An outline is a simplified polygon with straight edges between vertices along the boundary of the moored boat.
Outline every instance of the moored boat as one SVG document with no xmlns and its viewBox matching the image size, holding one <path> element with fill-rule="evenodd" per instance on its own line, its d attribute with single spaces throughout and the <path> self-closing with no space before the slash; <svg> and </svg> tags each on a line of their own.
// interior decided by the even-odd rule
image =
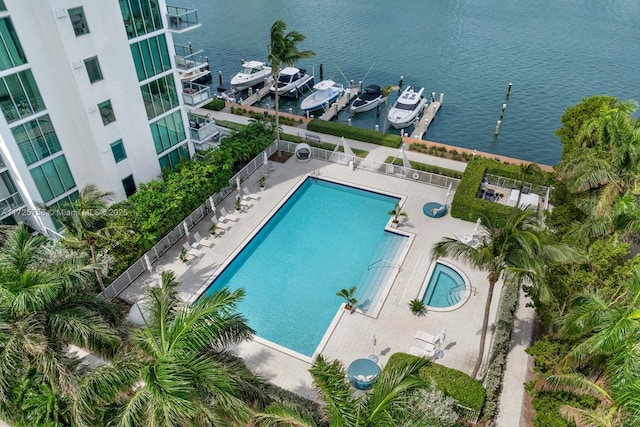
<svg viewBox="0 0 640 427">
<path fill-rule="evenodd" d="M 351 105 L 350 110 L 354 113 L 364 112 L 376 108 L 382 101 L 383 103 L 386 98 L 379 85 L 368 85 L 365 89 L 355 100 Z"/>
<path fill-rule="evenodd" d="M 337 83 L 332 80 L 324 80 L 313 86 L 314 92 L 308 96 L 301 102 L 300 109 L 305 112 L 308 112 L 318 110 L 322 108 L 328 108 L 332 102 L 333 102 L 344 92 L 344 88 L 342 84 Z"/>
<path fill-rule="evenodd" d="M 277 80 L 271 88 L 271 92 L 275 94 L 276 86 L 278 91 L 279 96 L 292 97 L 297 98 L 300 93 L 304 92 L 305 86 L 311 83 L 314 77 L 307 73 L 305 69 L 300 69 L 293 67 L 286 67 L 279 72 L 278 75 Z"/>
<path fill-rule="evenodd" d="M 427 101 L 422 95 L 424 88 L 420 88 L 417 92 L 412 86 L 408 86 L 401 94 L 388 113 L 387 117 L 390 124 L 396 129 L 400 129 L 405 128 L 412 124 L 420 112 L 423 108 Z"/>
<path fill-rule="evenodd" d="M 256 85 L 265 81 L 265 79 L 269 79 L 271 74 L 271 67 L 267 66 L 264 62 L 256 61 L 249 61 L 247 62 L 243 62 L 241 71 L 237 73 L 232 77 L 230 82 L 233 89 L 240 91 Z"/>
</svg>

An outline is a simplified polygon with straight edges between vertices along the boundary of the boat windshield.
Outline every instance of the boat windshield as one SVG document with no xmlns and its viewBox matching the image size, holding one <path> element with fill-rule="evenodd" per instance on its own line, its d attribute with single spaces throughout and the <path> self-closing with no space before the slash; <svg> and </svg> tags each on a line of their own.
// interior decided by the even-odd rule
<svg viewBox="0 0 640 427">
<path fill-rule="evenodd" d="M 414 103 L 410 104 L 401 103 L 397 103 L 395 106 L 396 109 L 405 110 L 415 110 L 419 104 L 420 102 L 420 100 L 419 100 Z"/>
<path fill-rule="evenodd" d="M 292 81 L 292 75 L 281 74 L 278 78 L 278 82 L 284 83 L 288 83 Z"/>
<path fill-rule="evenodd" d="M 256 73 L 258 71 L 256 68 L 248 67 L 242 67 L 241 71 L 239 72 L 242 74 L 246 74 L 248 75 Z"/>
</svg>

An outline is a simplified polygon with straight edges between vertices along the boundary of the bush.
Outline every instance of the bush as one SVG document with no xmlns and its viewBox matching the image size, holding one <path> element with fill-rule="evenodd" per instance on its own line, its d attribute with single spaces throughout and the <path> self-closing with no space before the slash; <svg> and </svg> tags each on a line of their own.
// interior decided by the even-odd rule
<svg viewBox="0 0 640 427">
<path fill-rule="evenodd" d="M 402 139 L 399 135 L 391 134 L 384 135 L 380 132 L 335 122 L 315 119 L 308 123 L 307 128 L 309 130 L 336 136 L 343 136 L 347 138 L 366 142 L 389 147 L 396 148 L 400 147 Z"/>
<path fill-rule="evenodd" d="M 224 100 L 217 98 L 212 100 L 208 103 L 201 108 L 203 108 L 215 111 L 220 111 L 224 109 L 226 105 Z"/>
<path fill-rule="evenodd" d="M 498 309 L 496 324 L 493 341 L 493 347 L 490 355 L 487 372 L 484 383 L 486 388 L 486 402 L 484 410 L 484 414 L 486 418 L 491 419 L 495 416 L 502 383 L 503 374 L 506 366 L 507 356 L 510 345 L 510 339 L 513 326 L 514 313 L 517 307 L 519 291 L 518 286 L 512 285 L 504 286 Z"/>
</svg>

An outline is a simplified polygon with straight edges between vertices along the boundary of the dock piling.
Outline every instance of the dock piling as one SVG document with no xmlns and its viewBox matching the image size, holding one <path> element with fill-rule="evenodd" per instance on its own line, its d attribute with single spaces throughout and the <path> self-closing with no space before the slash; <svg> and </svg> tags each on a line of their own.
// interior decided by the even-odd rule
<svg viewBox="0 0 640 427">
<path fill-rule="evenodd" d="M 347 122 L 348 126 L 351 126 L 352 122 L 352 119 L 350 118 L 348 118 Z"/>
<path fill-rule="evenodd" d="M 441 93 L 439 98 L 439 102 L 442 104 L 443 103 L 444 93 Z"/>
<path fill-rule="evenodd" d="M 402 91 L 403 81 L 403 76 L 400 76 L 400 78 L 398 86 L 398 92 L 401 92 Z"/>
<path fill-rule="evenodd" d="M 506 99 L 508 102 L 510 95 L 510 93 L 512 88 L 512 84 L 511 81 L 508 85 L 508 88 L 506 94 Z"/>
<path fill-rule="evenodd" d="M 503 102 L 501 110 L 500 117 L 499 121 L 501 122 L 503 119 L 506 107 L 507 107 L 507 104 Z"/>
<path fill-rule="evenodd" d="M 223 85 L 223 78 L 222 71 L 219 71 L 219 76 L 218 74 L 219 80 L 219 86 L 222 87 Z"/>
<path fill-rule="evenodd" d="M 323 64 L 321 63 L 319 67 L 319 69 L 320 81 L 324 80 L 323 75 Z"/>
<path fill-rule="evenodd" d="M 374 127 L 374 129 L 377 133 L 379 130 L 379 126 L 377 123 Z"/>
<path fill-rule="evenodd" d="M 497 139 L 499 132 L 499 131 L 501 124 L 501 120 L 498 120 L 496 126 L 494 134 L 494 139 Z"/>
</svg>

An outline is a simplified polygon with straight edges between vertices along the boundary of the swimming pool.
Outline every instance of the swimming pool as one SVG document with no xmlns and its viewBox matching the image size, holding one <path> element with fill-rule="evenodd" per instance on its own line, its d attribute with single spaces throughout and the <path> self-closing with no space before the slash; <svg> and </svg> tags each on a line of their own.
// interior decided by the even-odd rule
<svg viewBox="0 0 640 427">
<path fill-rule="evenodd" d="M 470 289 L 468 282 L 458 270 L 451 265 L 448 265 L 442 262 L 436 262 L 429 276 L 429 279 L 423 292 L 422 302 L 431 309 L 443 309 L 452 310 L 465 303 L 470 295 Z"/>
<path fill-rule="evenodd" d="M 222 271 L 205 292 L 210 293 L 227 286 L 232 289 L 245 288 L 246 296 L 239 306 L 239 311 L 245 315 L 259 337 L 306 356 L 312 356 L 343 301 L 336 293 L 341 289 L 357 286 L 356 298 L 365 303 L 379 300 L 379 291 L 390 268 L 378 268 L 377 256 L 395 263 L 401 262 L 396 258 L 408 240 L 406 236 L 386 231 L 385 227 L 391 217 L 387 214 L 399 202 L 399 198 L 315 178 L 307 178 L 262 228 Z M 373 280 L 368 273 L 375 272 L 378 280 Z"/>
</svg>

